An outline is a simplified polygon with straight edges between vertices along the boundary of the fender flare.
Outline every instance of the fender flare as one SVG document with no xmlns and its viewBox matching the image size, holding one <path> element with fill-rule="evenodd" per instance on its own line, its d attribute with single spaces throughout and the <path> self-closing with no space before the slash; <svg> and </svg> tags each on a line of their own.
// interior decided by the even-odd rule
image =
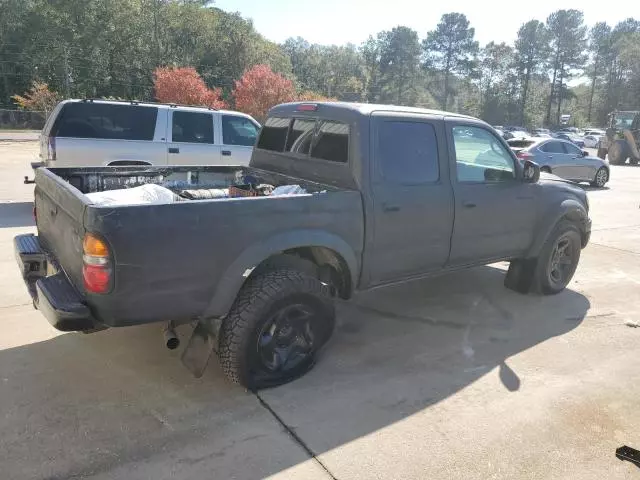
<svg viewBox="0 0 640 480">
<path fill-rule="evenodd" d="M 580 225 L 578 225 L 582 233 L 584 224 L 588 220 L 588 215 L 583 205 L 578 201 L 574 199 L 566 199 L 561 203 L 560 208 L 554 207 L 548 210 L 543 217 L 543 221 L 536 230 L 538 232 L 531 246 L 527 252 L 524 258 L 537 258 L 544 244 L 554 228 L 561 219 L 566 218 L 570 218 Z"/>
<path fill-rule="evenodd" d="M 308 247 L 323 247 L 333 250 L 342 257 L 348 268 L 352 286 L 357 284 L 359 264 L 355 253 L 346 241 L 334 234 L 318 230 L 296 230 L 272 236 L 265 241 L 256 242 L 246 249 L 237 257 L 220 277 L 214 288 L 214 296 L 203 313 L 204 317 L 221 317 L 226 315 L 232 307 L 238 293 L 248 277 L 246 272 L 253 269 L 265 260 L 285 250 Z"/>
</svg>

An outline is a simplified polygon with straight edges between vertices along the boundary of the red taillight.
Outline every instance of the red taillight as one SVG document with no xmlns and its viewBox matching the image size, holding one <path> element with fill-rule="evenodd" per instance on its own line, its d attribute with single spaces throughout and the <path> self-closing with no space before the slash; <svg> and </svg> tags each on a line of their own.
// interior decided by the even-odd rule
<svg viewBox="0 0 640 480">
<path fill-rule="evenodd" d="M 531 153 L 522 151 L 516 154 L 517 158 L 521 159 L 522 160 L 530 160 L 534 158 L 534 157 Z"/>
<path fill-rule="evenodd" d="M 298 111 L 317 111 L 318 109 L 318 105 L 316 104 L 299 104 L 297 108 Z"/>
<path fill-rule="evenodd" d="M 47 145 L 48 147 L 48 159 L 52 161 L 56 161 L 56 137 L 48 137 Z"/>
<path fill-rule="evenodd" d="M 89 265 L 85 264 L 83 267 L 83 277 L 85 290 L 92 293 L 102 294 L 108 292 L 110 287 L 111 273 L 111 269 L 108 267 L 100 265 Z"/>
<path fill-rule="evenodd" d="M 108 246 L 104 241 L 92 234 L 89 233 L 85 235 L 83 243 L 83 282 L 86 291 L 90 293 L 103 294 L 108 292 L 111 287 L 111 279 L 112 271 L 109 251 Z"/>
</svg>

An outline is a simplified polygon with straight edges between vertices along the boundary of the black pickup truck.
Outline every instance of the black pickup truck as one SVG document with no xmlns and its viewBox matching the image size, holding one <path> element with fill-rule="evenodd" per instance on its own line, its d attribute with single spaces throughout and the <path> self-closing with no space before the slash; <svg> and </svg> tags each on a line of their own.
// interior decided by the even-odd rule
<svg viewBox="0 0 640 480">
<path fill-rule="evenodd" d="M 357 292 L 455 270 L 504 260 L 511 261 L 504 285 L 520 292 L 558 293 L 570 282 L 590 235 L 587 195 L 579 186 L 544 173 L 532 162 L 520 162 L 496 132 L 482 121 L 462 115 L 404 107 L 334 103 L 293 103 L 274 107 L 262 129 L 249 166 L 41 168 L 36 171 L 35 208 L 38 234 L 15 237 L 17 259 L 35 305 L 57 329 L 89 332 L 107 328 L 164 321 L 168 347 L 178 346 L 172 326 L 189 323 L 195 327 L 181 358 L 194 375 L 201 375 L 213 350 L 217 351 L 223 371 L 234 381 L 253 389 L 285 383 L 309 370 L 319 349 L 331 336 L 334 326 L 333 296 L 348 299 Z M 104 205 L 91 200 L 92 192 L 104 192 L 150 184 L 170 187 L 179 201 L 157 204 Z M 182 196 L 185 185 L 191 190 L 244 191 L 253 196 L 205 199 L 208 195 Z M 259 194 L 255 185 L 296 186 L 296 195 Z"/>
</svg>

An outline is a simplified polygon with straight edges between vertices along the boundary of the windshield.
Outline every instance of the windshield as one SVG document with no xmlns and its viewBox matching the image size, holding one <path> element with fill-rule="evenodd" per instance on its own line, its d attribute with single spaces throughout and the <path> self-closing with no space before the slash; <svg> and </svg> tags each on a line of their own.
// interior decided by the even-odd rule
<svg viewBox="0 0 640 480">
<path fill-rule="evenodd" d="M 615 114 L 614 127 L 617 129 L 624 129 L 631 128 L 633 120 L 637 114 L 637 112 L 621 112 Z"/>
</svg>

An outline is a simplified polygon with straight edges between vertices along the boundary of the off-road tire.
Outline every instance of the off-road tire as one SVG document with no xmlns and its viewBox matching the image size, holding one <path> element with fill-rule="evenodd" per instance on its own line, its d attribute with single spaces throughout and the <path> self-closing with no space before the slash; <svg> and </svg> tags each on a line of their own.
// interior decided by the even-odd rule
<svg viewBox="0 0 640 480">
<path fill-rule="evenodd" d="M 606 167 L 600 167 L 597 171 L 593 181 L 591 182 L 591 186 L 599 188 L 603 188 L 609 180 L 609 173 Z"/>
<path fill-rule="evenodd" d="M 250 278 L 240 291 L 234 304 L 221 326 L 218 343 L 218 357 L 223 371 L 230 380 L 252 390 L 277 386 L 292 381 L 309 371 L 314 365 L 317 352 L 331 337 L 335 324 L 335 308 L 329 293 L 330 287 L 306 272 L 290 269 L 278 269 L 269 271 L 263 271 Z M 261 369 L 257 347 L 261 329 L 279 309 L 293 302 L 298 304 L 302 303 L 312 309 L 315 315 L 318 331 L 314 331 L 318 337 L 314 344 L 314 349 L 307 359 L 292 371 L 277 374 Z"/>
<path fill-rule="evenodd" d="M 547 295 L 560 293 L 572 279 L 579 262 L 581 250 L 581 234 L 579 229 L 576 224 L 567 220 L 561 220 L 554 228 L 543 246 L 537 259 L 531 284 L 531 289 L 538 293 Z M 558 282 L 553 281 L 549 271 L 554 249 L 559 239 L 567 239 L 571 244 L 571 263 L 567 273 L 563 277 L 562 281 Z"/>
</svg>

